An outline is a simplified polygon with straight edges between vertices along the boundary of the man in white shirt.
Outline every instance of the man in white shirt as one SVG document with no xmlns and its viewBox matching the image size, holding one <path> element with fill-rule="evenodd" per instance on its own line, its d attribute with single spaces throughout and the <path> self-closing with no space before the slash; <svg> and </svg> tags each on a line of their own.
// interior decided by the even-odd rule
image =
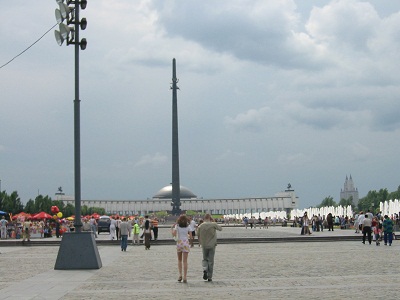
<svg viewBox="0 0 400 300">
<path fill-rule="evenodd" d="M 194 245 L 194 240 L 196 227 L 196 223 L 192 217 L 189 217 L 189 228 L 192 234 L 190 240 L 190 247 L 193 247 Z"/>
<path fill-rule="evenodd" d="M 5 218 L 5 216 L 2 216 L 2 219 L 0 220 L 1 230 L 1 239 L 6 239 L 7 237 L 7 226 L 8 222 Z"/>
</svg>

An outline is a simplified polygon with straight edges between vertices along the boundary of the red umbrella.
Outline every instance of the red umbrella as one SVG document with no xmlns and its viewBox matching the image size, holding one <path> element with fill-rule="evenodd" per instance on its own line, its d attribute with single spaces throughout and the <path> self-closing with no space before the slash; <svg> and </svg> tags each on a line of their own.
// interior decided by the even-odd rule
<svg viewBox="0 0 400 300">
<path fill-rule="evenodd" d="M 18 218 L 29 218 L 32 216 L 29 214 L 24 212 L 20 212 L 20 213 L 13 216 L 12 219 L 14 220 Z"/>
<path fill-rule="evenodd" d="M 101 216 L 97 213 L 92 213 L 94 214 L 90 215 L 96 219 L 99 219 L 100 217 Z"/>
<path fill-rule="evenodd" d="M 52 217 L 52 216 L 44 212 L 41 212 L 37 214 L 32 217 L 34 219 L 51 219 Z"/>
</svg>

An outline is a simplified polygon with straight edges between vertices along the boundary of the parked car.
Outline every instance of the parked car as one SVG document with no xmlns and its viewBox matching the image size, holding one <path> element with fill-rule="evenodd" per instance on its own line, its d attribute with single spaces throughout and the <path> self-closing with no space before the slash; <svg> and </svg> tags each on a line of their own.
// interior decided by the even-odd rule
<svg viewBox="0 0 400 300">
<path fill-rule="evenodd" d="M 111 220 L 109 216 L 102 216 L 98 219 L 97 223 L 98 233 L 99 234 L 102 232 L 106 232 L 110 233 L 110 226 Z"/>
</svg>

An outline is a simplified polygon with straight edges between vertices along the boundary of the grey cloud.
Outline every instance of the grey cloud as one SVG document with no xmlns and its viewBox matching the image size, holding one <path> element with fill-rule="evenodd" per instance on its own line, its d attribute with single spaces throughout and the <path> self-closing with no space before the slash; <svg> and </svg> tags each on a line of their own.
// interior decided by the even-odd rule
<svg viewBox="0 0 400 300">
<path fill-rule="evenodd" d="M 299 17 L 295 10 L 295 6 L 292 1 L 267 2 L 263 1 L 253 1 L 250 6 L 248 2 L 236 1 L 222 2 L 208 1 L 187 1 L 174 4 L 166 1 L 163 5 L 158 5 L 159 13 L 158 23 L 165 28 L 167 34 L 171 36 L 180 36 L 186 39 L 194 41 L 217 52 L 230 53 L 241 59 L 265 64 L 276 65 L 286 68 L 301 68 L 320 67 L 317 63 L 318 56 L 312 53 L 316 51 L 311 43 L 305 47 L 298 43 L 298 36 L 293 32 L 298 32 Z"/>
</svg>

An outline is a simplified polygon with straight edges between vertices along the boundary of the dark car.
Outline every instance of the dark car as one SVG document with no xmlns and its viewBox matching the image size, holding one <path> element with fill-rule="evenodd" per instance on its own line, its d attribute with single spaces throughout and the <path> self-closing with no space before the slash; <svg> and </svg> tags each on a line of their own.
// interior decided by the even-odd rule
<svg viewBox="0 0 400 300">
<path fill-rule="evenodd" d="M 99 235 L 102 232 L 106 232 L 110 233 L 110 224 L 111 222 L 110 217 L 106 216 L 102 216 L 98 219 L 97 223 L 98 233 Z"/>
</svg>

